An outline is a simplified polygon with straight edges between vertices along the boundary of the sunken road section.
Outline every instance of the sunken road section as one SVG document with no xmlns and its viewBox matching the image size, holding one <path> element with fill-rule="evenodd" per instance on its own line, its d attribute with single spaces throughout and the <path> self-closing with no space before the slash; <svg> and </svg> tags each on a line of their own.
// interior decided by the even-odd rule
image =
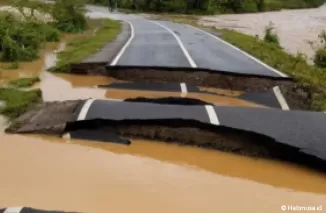
<svg viewBox="0 0 326 213">
<path fill-rule="evenodd" d="M 109 141 L 108 138 L 113 137 L 114 142 L 125 144 L 131 144 L 125 139 L 116 137 L 144 138 L 148 139 L 215 149 L 252 156 L 282 159 L 306 164 L 319 169 L 326 169 L 326 133 L 324 129 L 326 122 L 326 117 L 325 113 L 298 111 L 284 111 L 276 109 L 261 108 L 223 107 L 197 102 L 184 105 L 181 97 L 177 104 L 170 104 L 163 100 L 145 102 L 141 99 L 125 101 L 93 100 L 95 99 L 73 101 L 44 103 L 17 119 L 6 131 L 12 133 L 44 133 L 56 135 L 69 135 L 73 137 L 104 141 Z M 82 136 L 78 136 L 78 131 L 84 131 Z"/>
<path fill-rule="evenodd" d="M 77 212 L 72 212 L 56 211 L 52 211 L 46 210 L 48 211 L 43 210 L 35 209 L 27 207 L 7 207 L 9 208 L 1 209 L 0 208 L 0 213 L 75 213 Z"/>
<path fill-rule="evenodd" d="M 136 86 L 141 90 L 153 90 L 153 84 L 156 84 L 155 90 L 158 91 L 168 90 L 185 89 L 174 85 L 177 84 L 186 84 L 187 92 L 198 92 L 197 86 L 239 91 L 256 93 L 263 92 L 279 87 L 279 89 L 291 110 L 312 110 L 312 97 L 314 93 L 314 89 L 307 85 L 304 86 L 296 82 L 291 78 L 254 75 L 243 74 L 219 71 L 215 71 L 199 69 L 159 68 L 115 66 L 105 66 L 105 63 L 83 63 L 72 65 L 70 72 L 75 74 L 88 75 L 99 75 L 112 77 L 119 80 L 131 81 L 136 84 L 129 87 Z M 122 89 L 128 87 L 128 85 L 118 84 L 110 86 Z M 109 87 L 106 85 L 101 85 L 98 87 Z M 260 95 L 260 97 L 267 96 L 265 95 Z M 270 106 L 274 107 L 275 103 Z"/>
<path fill-rule="evenodd" d="M 138 83 L 126 82 L 128 83 L 122 82 L 124 83 L 114 83 L 107 85 L 99 85 L 98 88 L 111 88 L 115 89 L 145 91 L 176 92 L 180 92 L 180 97 L 186 97 L 188 93 L 196 93 L 213 95 L 217 95 L 217 93 L 204 91 L 201 91 L 198 87 L 184 83 L 176 84 L 178 83 L 169 83 L 165 84 L 153 83 Z M 232 96 L 232 97 L 248 101 L 261 105 L 273 108 L 278 108 L 284 110 L 291 110 L 281 91 L 279 87 L 277 86 L 272 89 L 260 92 L 249 92 L 242 94 L 238 96 Z M 172 100 L 178 100 L 169 98 L 169 104 L 178 103 Z M 195 100 L 190 98 L 184 100 L 193 102 Z M 148 102 L 150 99 L 143 98 L 144 102 Z M 228 95 L 219 94 L 219 96 L 226 96 Z M 187 102 L 183 101 L 184 105 Z"/>
</svg>

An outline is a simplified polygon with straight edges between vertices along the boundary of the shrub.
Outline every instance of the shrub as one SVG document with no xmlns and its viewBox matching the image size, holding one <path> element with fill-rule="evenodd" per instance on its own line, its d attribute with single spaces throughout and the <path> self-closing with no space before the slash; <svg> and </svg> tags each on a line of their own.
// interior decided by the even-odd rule
<svg viewBox="0 0 326 213">
<path fill-rule="evenodd" d="M 316 51 L 314 58 L 314 62 L 316 66 L 317 65 L 319 67 L 326 68 L 326 49 L 322 48 L 320 48 L 320 49 Z"/>
<path fill-rule="evenodd" d="M 64 32 L 68 32 L 77 33 L 81 32 L 87 29 L 87 21 L 86 17 L 84 13 L 85 11 L 85 6 L 86 4 L 84 0 L 56 0 L 52 10 L 52 15 L 55 20 L 55 27 Z"/>
<path fill-rule="evenodd" d="M 270 23 L 269 26 L 268 26 L 265 28 L 265 32 L 264 41 L 270 43 L 274 44 L 279 47 L 281 47 L 279 40 L 279 39 L 278 35 L 274 32 L 273 33 L 274 27 L 273 28 L 272 23 Z"/>
<path fill-rule="evenodd" d="M 16 61 L 29 61 L 38 58 L 38 51 L 42 43 L 46 41 L 58 41 L 60 38 L 60 32 L 52 26 L 33 20 L 28 20 L 22 21 L 18 20 L 13 14 L 2 12 L 0 15 L 0 40 L 1 44 L 0 51 L 0 60 L 9 62 Z"/>
<path fill-rule="evenodd" d="M 315 52 L 314 61 L 315 65 L 317 65 L 319 67 L 326 68 L 326 31 L 324 30 L 318 35 L 319 41 L 320 39 L 320 44 L 317 46 L 319 46 Z"/>
<path fill-rule="evenodd" d="M 40 46 L 41 40 L 40 34 L 28 24 L 24 22 L 17 21 L 14 16 L 8 13 L 0 13 L 0 41 L 2 45 L 0 50 L 1 52 L 1 60 L 4 61 L 31 60 L 37 58 L 37 50 Z M 26 26 L 29 25 L 29 27 Z"/>
</svg>

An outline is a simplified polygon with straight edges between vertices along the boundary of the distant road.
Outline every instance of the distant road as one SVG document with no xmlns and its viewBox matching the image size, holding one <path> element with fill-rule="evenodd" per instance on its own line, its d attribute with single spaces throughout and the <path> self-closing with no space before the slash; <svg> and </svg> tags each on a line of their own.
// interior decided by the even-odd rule
<svg viewBox="0 0 326 213">
<path fill-rule="evenodd" d="M 200 68 L 221 71 L 225 71 L 248 74 L 252 74 L 279 77 L 288 77 L 283 73 L 276 70 L 244 52 L 229 44 L 214 35 L 188 25 L 179 24 L 166 21 L 148 20 L 136 15 L 130 15 L 118 13 L 110 13 L 108 8 L 96 6 L 87 6 L 88 14 L 92 17 L 109 17 L 115 19 L 127 21 L 130 25 L 131 29 L 131 36 L 121 51 L 117 55 L 115 59 L 109 64 L 113 66 L 117 65 L 122 66 L 163 67 L 186 68 Z"/>
</svg>

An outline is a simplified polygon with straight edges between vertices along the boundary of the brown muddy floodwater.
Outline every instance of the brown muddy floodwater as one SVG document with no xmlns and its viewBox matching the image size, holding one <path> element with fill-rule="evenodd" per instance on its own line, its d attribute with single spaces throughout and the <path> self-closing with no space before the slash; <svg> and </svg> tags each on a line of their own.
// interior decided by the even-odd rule
<svg viewBox="0 0 326 213">
<path fill-rule="evenodd" d="M 313 205 L 326 207 L 326 175 L 312 170 L 287 163 L 247 157 L 216 151 L 151 141 L 134 140 L 131 146 L 76 140 L 72 140 L 41 136 L 7 135 L 0 132 L 0 166 L 1 170 L 0 185 L 0 208 L 12 206 L 25 206 L 50 210 L 61 210 L 93 213 L 166 212 L 173 213 L 188 212 L 228 212 L 232 213 L 241 212 L 259 213 L 264 212 L 270 213 L 281 212 L 281 205 L 295 205 L 304 206 Z M 45 101 L 93 98 L 103 99 L 108 98 L 122 99 L 140 97 L 162 97 L 171 96 L 180 97 L 180 93 L 120 90 L 95 88 L 96 85 L 113 83 L 118 81 L 105 77 L 76 76 L 65 74 L 54 74 L 43 71 L 40 74 L 41 81 L 39 85 Z M 233 97 L 242 93 L 205 88 L 200 88 L 221 94 L 225 94 L 231 97 L 192 93 L 187 96 L 222 105 L 258 107 L 263 107 Z M 56 58 L 51 55 L 45 59 L 45 69 L 52 65 Z M 0 131 L 6 125 L 5 121 L 0 120 Z"/>
<path fill-rule="evenodd" d="M 0 166 L 2 170 L 0 181 L 0 207 L 15 206 L 27 206 L 44 209 L 57 209 L 71 211 L 102 213 L 113 212 L 199 212 L 203 210 L 214 213 L 219 212 L 281 212 L 281 205 L 299 205 L 303 206 L 312 205 L 326 205 L 326 189 L 325 174 L 321 174 L 288 164 L 244 157 L 213 151 L 154 142 L 137 140 L 129 147 L 119 145 L 102 143 L 94 143 L 83 141 L 66 141 L 45 137 L 40 138 L 14 135 L 2 135 L 0 139 Z"/>
</svg>

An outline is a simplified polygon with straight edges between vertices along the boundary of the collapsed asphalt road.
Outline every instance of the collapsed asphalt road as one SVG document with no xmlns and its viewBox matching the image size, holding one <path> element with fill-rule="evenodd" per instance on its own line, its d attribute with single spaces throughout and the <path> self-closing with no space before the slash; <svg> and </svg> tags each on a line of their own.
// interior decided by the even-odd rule
<svg viewBox="0 0 326 213">
<path fill-rule="evenodd" d="M 26 113 L 16 120 L 6 131 L 12 133 L 45 133 L 60 136 L 65 135 L 74 138 L 114 142 L 130 145 L 127 139 L 122 137 L 140 138 L 184 144 L 215 149 L 252 156 L 282 159 L 307 164 L 320 169 L 326 168 L 326 133 L 323 128 L 326 124 L 326 117 L 324 113 L 297 111 L 284 111 L 276 109 L 261 108 L 227 107 L 215 106 L 207 103 L 197 102 L 182 104 L 182 97 L 177 104 L 169 104 L 169 99 L 164 100 L 167 102 L 151 100 L 144 102 L 144 100 L 114 101 L 93 99 L 61 102 L 44 103 Z"/>
</svg>

